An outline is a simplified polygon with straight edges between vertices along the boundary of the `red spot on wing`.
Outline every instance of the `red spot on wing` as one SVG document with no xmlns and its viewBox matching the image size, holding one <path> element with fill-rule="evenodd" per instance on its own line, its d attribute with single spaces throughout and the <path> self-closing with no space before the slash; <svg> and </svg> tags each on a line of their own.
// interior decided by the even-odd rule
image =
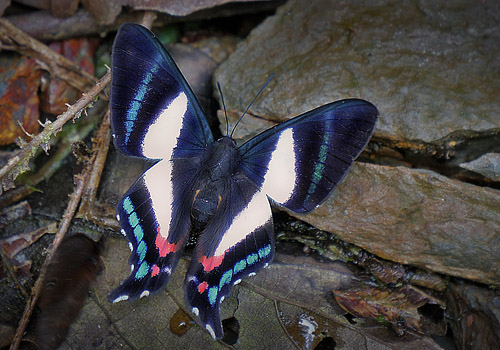
<svg viewBox="0 0 500 350">
<path fill-rule="evenodd" d="M 208 283 L 205 281 L 201 283 L 198 286 L 198 290 L 201 295 L 206 289 L 207 287 L 208 289 Z"/>
<path fill-rule="evenodd" d="M 160 269 L 159 268 L 156 264 L 152 266 L 152 277 L 153 277 L 159 274 Z"/>
<path fill-rule="evenodd" d="M 205 271 L 208 272 L 221 265 L 222 262 L 225 254 L 224 254 L 220 256 L 214 256 L 210 257 L 202 256 L 199 260 L 199 261 L 203 266 Z"/>
<path fill-rule="evenodd" d="M 155 244 L 159 252 L 160 257 L 164 257 L 170 253 L 176 251 L 182 246 L 182 242 L 173 243 L 169 243 L 166 238 L 163 237 L 160 233 L 160 229 L 158 226 L 156 239 Z"/>
</svg>

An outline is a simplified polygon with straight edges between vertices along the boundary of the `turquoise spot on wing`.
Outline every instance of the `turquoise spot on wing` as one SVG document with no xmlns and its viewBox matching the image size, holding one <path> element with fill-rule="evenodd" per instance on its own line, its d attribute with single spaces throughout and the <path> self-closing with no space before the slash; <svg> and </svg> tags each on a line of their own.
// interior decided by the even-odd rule
<svg viewBox="0 0 500 350">
<path fill-rule="evenodd" d="M 258 255 L 255 253 L 251 253 L 253 254 L 248 255 L 246 259 L 246 260 L 249 266 L 250 265 L 251 265 L 258 261 Z"/>
<path fill-rule="evenodd" d="M 258 250 L 258 256 L 262 259 L 269 255 L 269 254 L 271 251 L 271 246 L 269 245 L 266 246 Z"/>
<path fill-rule="evenodd" d="M 137 249 L 137 254 L 139 257 L 139 262 L 142 262 L 144 259 L 146 255 L 147 249 L 147 247 L 144 241 L 141 241 L 138 246 Z"/>
<path fill-rule="evenodd" d="M 320 182 L 324 175 L 325 167 L 328 151 L 328 144 L 330 140 L 330 135 L 326 132 L 323 137 L 323 141 L 320 147 L 320 151 L 318 155 L 318 161 L 316 162 L 312 176 L 312 181 L 309 187 L 307 192 L 308 194 L 305 200 L 306 203 L 310 196 L 315 193 L 317 186 L 316 184 Z"/>
<path fill-rule="evenodd" d="M 139 225 L 137 225 L 134 229 L 134 234 L 137 241 L 138 242 L 142 241 L 144 234 L 142 227 Z"/>
<path fill-rule="evenodd" d="M 137 271 L 135 277 L 135 279 L 140 279 L 144 278 L 147 274 L 149 270 L 149 266 L 147 262 L 143 261 Z"/>
<path fill-rule="evenodd" d="M 139 224 L 139 220 L 137 216 L 136 212 L 132 212 L 129 217 L 128 219 L 131 227 L 135 227 Z"/>
<path fill-rule="evenodd" d="M 134 210 L 134 206 L 130 198 L 131 197 L 126 197 L 123 201 L 123 207 L 126 213 L 129 214 L 133 212 Z"/>
<path fill-rule="evenodd" d="M 246 260 L 244 259 L 241 260 L 235 264 L 234 269 L 233 267 L 234 273 L 235 275 L 240 272 L 244 270 L 246 268 L 247 264 Z"/>
<path fill-rule="evenodd" d="M 210 289 L 209 287 L 208 295 L 209 303 L 213 306 L 215 305 L 217 298 L 218 292 L 218 288 L 216 287 L 211 287 Z"/>
<path fill-rule="evenodd" d="M 130 135 L 133 130 L 134 125 L 142 102 L 148 90 L 148 86 L 152 79 L 154 74 L 158 71 L 159 66 L 157 65 L 153 67 L 151 72 L 146 73 L 131 103 L 127 112 L 127 116 L 125 124 L 126 133 L 125 138 L 125 142 L 128 143 Z"/>
<path fill-rule="evenodd" d="M 231 281 L 233 274 L 232 270 L 227 270 L 222 276 L 219 285 L 219 292 L 225 284 L 229 284 Z"/>
</svg>

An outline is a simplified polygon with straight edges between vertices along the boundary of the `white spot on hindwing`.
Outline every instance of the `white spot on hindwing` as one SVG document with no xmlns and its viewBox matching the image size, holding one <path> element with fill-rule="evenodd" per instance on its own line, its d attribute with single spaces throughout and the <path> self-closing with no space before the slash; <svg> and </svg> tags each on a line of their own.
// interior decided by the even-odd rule
<svg viewBox="0 0 500 350">
<path fill-rule="evenodd" d="M 195 307 L 193 307 L 191 311 L 198 317 L 199 315 L 199 309 Z"/>
<path fill-rule="evenodd" d="M 248 277 L 252 277 L 256 275 L 256 273 L 254 272 L 252 272 L 248 274 Z"/>
<path fill-rule="evenodd" d="M 133 247 L 132 243 L 128 242 L 130 243 L 128 243 L 130 251 L 133 251 Z"/>
<path fill-rule="evenodd" d="M 173 99 L 160 113 L 154 122 L 151 124 L 146 132 L 142 145 L 142 151 L 144 156 L 153 159 L 171 159 L 173 149 L 176 145 L 182 125 L 183 118 L 187 110 L 188 100 L 184 92 L 181 92 L 178 96 Z"/>
<path fill-rule="evenodd" d="M 207 330 L 214 340 L 216 339 L 215 333 L 213 329 L 210 325 L 207 324 L 206 327 Z"/>
<path fill-rule="evenodd" d="M 242 280 L 240 279 L 236 279 L 238 280 L 235 280 L 233 284 L 235 285 L 240 284 Z"/>
<path fill-rule="evenodd" d="M 148 290 L 144 290 L 140 295 L 140 299 L 144 297 L 146 297 L 150 295 L 150 292 Z"/>
<path fill-rule="evenodd" d="M 265 175 L 265 179 L 262 187 L 263 191 L 271 197 L 275 201 L 282 204 L 286 203 L 292 196 L 297 176 L 296 171 L 296 164 L 294 142 L 292 129 L 285 129 L 281 134 L 277 143 L 275 151 L 272 154 L 271 159 L 268 165 L 268 170 Z"/>
<path fill-rule="evenodd" d="M 120 296 L 113 300 L 113 303 L 118 303 L 116 302 L 124 301 L 129 299 L 129 296 L 127 295 L 124 295 Z"/>
</svg>

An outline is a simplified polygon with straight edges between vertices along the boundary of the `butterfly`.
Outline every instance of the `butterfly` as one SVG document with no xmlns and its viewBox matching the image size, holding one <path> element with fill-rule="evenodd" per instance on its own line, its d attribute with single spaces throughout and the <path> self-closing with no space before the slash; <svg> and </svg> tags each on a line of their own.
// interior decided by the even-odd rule
<svg viewBox="0 0 500 350">
<path fill-rule="evenodd" d="M 221 302 L 229 295 L 232 287 L 246 277 L 253 275 L 272 261 L 274 252 L 273 220 L 270 203 L 298 213 L 308 213 L 323 202 L 342 179 L 370 138 L 378 117 L 378 110 L 372 103 L 359 99 L 347 99 L 325 105 L 266 130 L 240 146 L 228 135 L 215 140 L 196 97 L 168 52 L 150 30 L 136 24 L 126 23 L 121 26 L 114 41 L 112 53 L 111 106 L 111 123 L 115 146 L 127 155 L 157 160 L 128 190 L 117 207 L 117 217 L 132 251 L 130 258 L 131 272 L 127 279 L 109 295 L 109 301 L 135 300 L 159 291 L 164 288 L 177 264 L 192 230 L 200 233 L 184 283 L 185 303 L 214 339 L 221 339 L 223 332 L 219 311 Z"/>
</svg>

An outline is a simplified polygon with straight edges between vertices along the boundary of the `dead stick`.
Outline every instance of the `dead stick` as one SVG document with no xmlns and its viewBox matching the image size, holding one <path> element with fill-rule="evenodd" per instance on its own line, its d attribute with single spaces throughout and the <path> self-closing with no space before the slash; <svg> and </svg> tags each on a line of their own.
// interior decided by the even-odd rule
<svg viewBox="0 0 500 350">
<path fill-rule="evenodd" d="M 110 110 L 108 109 L 105 114 L 102 122 L 102 126 L 96 136 L 95 141 L 94 148 L 98 150 L 98 153 L 95 161 L 92 167 L 89 178 L 88 185 L 83 194 L 82 199 L 77 217 L 83 217 L 88 221 L 93 215 L 93 205 L 96 199 L 97 192 L 109 148 L 111 136 L 109 131 L 110 125 Z"/>
</svg>

